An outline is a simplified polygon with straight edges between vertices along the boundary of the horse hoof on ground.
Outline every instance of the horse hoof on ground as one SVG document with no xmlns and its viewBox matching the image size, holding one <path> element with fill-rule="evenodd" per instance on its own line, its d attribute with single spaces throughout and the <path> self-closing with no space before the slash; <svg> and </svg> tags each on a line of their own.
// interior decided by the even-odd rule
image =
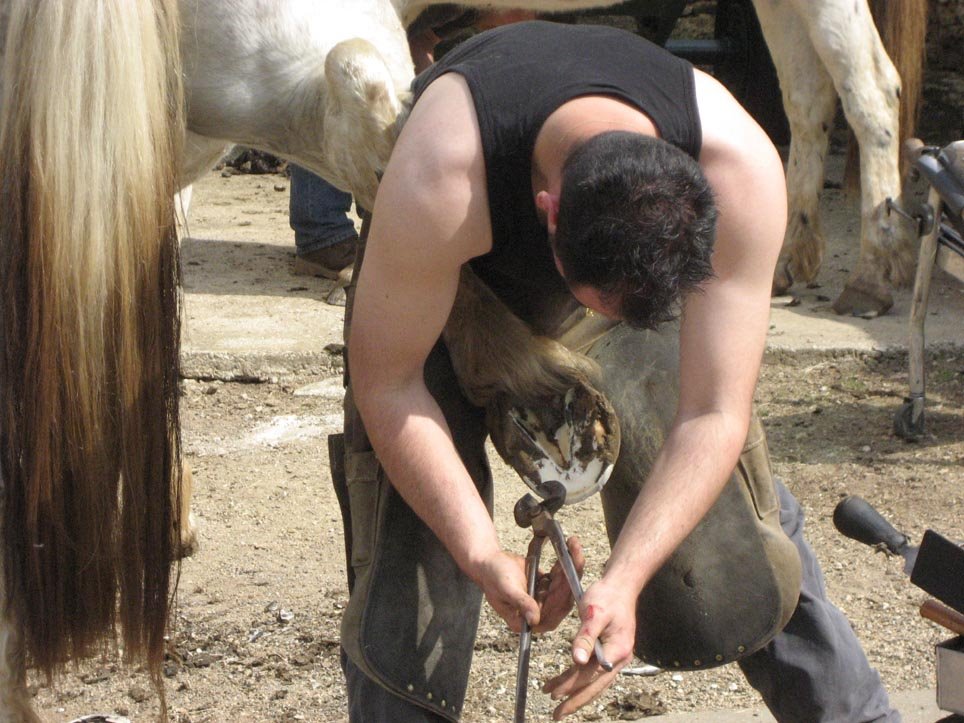
<svg viewBox="0 0 964 723">
<path fill-rule="evenodd" d="M 774 275 L 771 295 L 775 297 L 786 295 L 793 284 L 793 278 L 791 275 L 787 264 L 779 264 L 776 269 Z"/>
<path fill-rule="evenodd" d="M 182 560 L 194 556 L 198 551 L 200 547 L 197 531 L 197 522 L 192 512 L 188 518 L 186 526 L 183 526 L 174 552 L 176 560 Z"/>
<path fill-rule="evenodd" d="M 565 504 L 571 504 L 583 500 L 601 489 L 609 478 L 619 450 L 619 426 L 615 412 L 606 397 L 584 381 L 571 388 L 565 393 L 546 398 L 539 403 L 524 407 L 516 405 L 504 394 L 499 395 L 487 409 L 487 422 L 495 448 L 507 463 L 512 466 L 530 488 L 542 497 L 545 483 L 557 480 L 566 488 Z"/>
<path fill-rule="evenodd" d="M 858 316 L 864 318 L 874 318 L 884 314 L 893 306 L 893 297 L 888 291 L 881 289 L 865 289 L 852 285 L 847 285 L 834 303 L 832 308 L 837 315 L 845 315 Z"/>
<path fill-rule="evenodd" d="M 326 298 L 326 301 L 329 305 L 346 307 L 347 297 L 346 287 L 350 284 L 353 277 L 353 267 L 351 264 L 340 272 L 334 286 Z"/>
<path fill-rule="evenodd" d="M 326 298 L 326 303 L 330 305 L 344 307 L 346 306 L 347 298 L 345 287 L 338 285 L 336 285 L 329 293 Z"/>
</svg>

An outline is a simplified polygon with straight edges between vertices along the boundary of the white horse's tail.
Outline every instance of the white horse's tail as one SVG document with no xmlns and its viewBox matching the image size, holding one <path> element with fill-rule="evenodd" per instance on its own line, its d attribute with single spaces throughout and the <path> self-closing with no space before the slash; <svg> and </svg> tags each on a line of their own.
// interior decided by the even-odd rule
<svg viewBox="0 0 964 723">
<path fill-rule="evenodd" d="M 3 484 L 3 538 L 8 611 L 21 621 L 28 660 L 49 676 L 74 657 L 100 651 L 119 626 L 126 656 L 146 661 L 158 681 L 170 596 L 171 565 L 180 481 L 177 394 L 178 372 L 178 265 L 174 221 L 175 168 L 182 132 L 176 0 L 85 0 L 78 2 L 6 1 L 0 13 L 4 26 L 0 110 L 0 472 Z"/>
</svg>

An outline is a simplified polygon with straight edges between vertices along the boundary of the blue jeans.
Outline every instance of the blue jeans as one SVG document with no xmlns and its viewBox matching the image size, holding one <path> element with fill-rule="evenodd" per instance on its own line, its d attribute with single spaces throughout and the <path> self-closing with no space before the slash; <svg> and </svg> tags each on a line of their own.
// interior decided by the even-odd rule
<svg viewBox="0 0 964 723">
<path fill-rule="evenodd" d="M 869 664 L 848 620 L 827 598 L 822 572 L 810 546 L 803 537 L 804 515 L 798 502 L 783 484 L 777 483 L 781 506 L 781 526 L 798 548 L 803 566 L 803 576 L 798 606 L 786 627 L 763 649 L 739 661 L 739 665 L 750 685 L 758 691 L 775 717 L 782 723 L 809 723 L 821 721 L 900 723 L 901 715 L 891 708 L 878 674 Z"/>
<path fill-rule="evenodd" d="M 290 164 L 290 178 L 289 223 L 295 234 L 297 252 L 299 256 L 343 242 L 357 240 L 357 234 L 353 221 L 348 215 L 352 202 L 351 194 L 339 190 L 320 177 L 301 167 Z"/>
</svg>

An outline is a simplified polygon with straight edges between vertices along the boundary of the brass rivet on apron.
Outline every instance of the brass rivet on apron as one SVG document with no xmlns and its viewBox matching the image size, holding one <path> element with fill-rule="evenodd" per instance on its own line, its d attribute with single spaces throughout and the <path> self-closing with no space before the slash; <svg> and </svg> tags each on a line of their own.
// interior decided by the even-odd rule
<svg viewBox="0 0 964 723">
<path fill-rule="evenodd" d="M 718 654 L 715 656 L 715 660 L 719 662 L 723 661 L 724 657 L 722 656 L 724 655 Z"/>
<path fill-rule="evenodd" d="M 693 665 L 697 667 L 701 666 L 701 660 L 699 659 L 697 659 L 693 661 Z"/>
<path fill-rule="evenodd" d="M 441 707 L 444 708 L 446 707 L 446 702 L 443 698 L 440 703 Z"/>
<path fill-rule="evenodd" d="M 738 652 L 742 653 L 745 652 L 746 649 L 744 645 L 739 645 L 737 649 L 738 651 Z"/>
<path fill-rule="evenodd" d="M 414 691 L 414 687 L 411 683 L 407 685 L 407 690 L 408 692 L 412 692 Z"/>
<path fill-rule="evenodd" d="M 431 701 L 432 699 L 433 701 L 433 694 L 430 692 L 429 691 L 426 695 L 427 699 Z"/>
<path fill-rule="evenodd" d="M 674 667 L 680 667 L 680 665 L 679 661 L 674 661 L 673 663 Z"/>
</svg>

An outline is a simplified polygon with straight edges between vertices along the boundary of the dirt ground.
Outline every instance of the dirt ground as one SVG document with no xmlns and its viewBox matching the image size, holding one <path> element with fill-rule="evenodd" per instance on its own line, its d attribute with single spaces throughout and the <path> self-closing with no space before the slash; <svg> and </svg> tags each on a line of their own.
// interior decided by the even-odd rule
<svg viewBox="0 0 964 723">
<path fill-rule="evenodd" d="M 244 721 L 344 721 L 345 698 L 338 654 L 338 626 L 347 597 L 340 514 L 330 481 L 325 436 L 340 430 L 342 390 L 337 374 L 283 375 L 256 384 L 187 379 L 183 384 L 184 449 L 195 476 L 195 511 L 200 523 L 201 551 L 183 563 L 164 682 L 170 720 L 185 723 Z M 964 352 L 944 351 L 928 356 L 928 434 L 920 443 L 906 443 L 893 435 L 891 419 L 907 391 L 907 360 L 897 353 L 795 359 L 787 354 L 765 364 L 757 394 L 758 407 L 768 432 L 775 470 L 803 504 L 808 516 L 808 536 L 824 569 L 830 596 L 846 613 L 889 690 L 896 692 L 934 687 L 933 645 L 949 635 L 917 614 L 926 594 L 908 582 L 900 562 L 840 536 L 829 521 L 836 502 L 849 493 L 864 496 L 916 543 L 928 527 L 958 541 L 964 538 Z M 665 674 L 650 678 L 625 676 L 575 720 L 631 720 L 665 712 L 743 709 L 761 702 L 734 665 L 699 673 Z M 98 712 L 140 721 L 157 718 L 160 705 L 144 672 L 126 668 L 112 652 L 68 672 L 50 688 L 32 680 L 37 707 L 48 721 L 66 721 Z M 480 625 L 464 721 L 509 720 L 512 714 L 517 639 L 486 608 Z M 224 228 L 248 224 L 230 213 L 230 204 L 273 196 L 262 213 L 285 236 L 285 178 L 267 177 L 263 184 L 236 184 L 229 197 L 207 204 L 201 198 L 192 213 L 206 237 L 229 238 Z M 587 552 L 587 581 L 598 575 L 608 552 L 598 500 L 594 498 L 559 514 L 567 533 L 580 535 Z M 512 523 L 511 506 L 527 489 L 494 454 L 498 522 L 503 545 L 522 554 L 529 538 Z M 569 638 L 576 625 L 573 618 L 534 644 L 531 681 L 542 682 L 566 665 Z M 528 707 L 533 721 L 548 720 L 549 698 L 533 689 Z M 960 125 L 960 104 L 949 121 Z M 301 283 L 292 279 L 292 292 L 303 293 Z"/>
<path fill-rule="evenodd" d="M 346 595 L 340 516 L 331 485 L 324 436 L 340 428 L 340 380 L 329 377 L 251 384 L 192 381 L 184 382 L 185 447 L 196 481 L 194 508 L 201 521 L 202 550 L 182 565 L 176 618 L 164 680 L 172 721 L 335 721 L 344 719 L 345 700 L 338 660 L 338 626 Z M 927 438 L 917 444 L 903 442 L 891 433 L 891 417 L 906 391 L 906 366 L 901 358 L 838 358 L 815 363 L 770 363 L 764 368 L 757 399 L 769 435 L 775 469 L 801 501 L 808 514 L 808 536 L 825 570 L 830 597 L 845 611 L 890 691 L 915 690 L 934 686 L 933 645 L 948 636 L 917 614 L 925 594 L 906 580 L 899 559 L 888 558 L 837 534 L 829 519 L 840 497 L 856 493 L 873 502 L 895 525 L 917 542 L 926 527 L 960 541 L 964 532 L 964 355 L 944 354 L 931 359 Z M 705 672 L 622 678 L 577 720 L 631 720 L 659 712 L 747 708 L 760 702 L 734 665 Z M 143 674 L 124 669 L 110 656 L 72 672 L 51 689 L 41 687 L 36 701 L 49 720 L 59 721 L 94 712 L 107 712 L 143 721 L 155 715 L 158 705 Z M 512 716 L 516 639 L 486 610 L 477 641 L 465 721 L 510 720 Z M 596 498 L 559 514 L 567 533 L 580 535 L 586 547 L 589 580 L 598 574 L 608 552 Z M 497 463 L 497 517 L 505 546 L 522 553 L 528 538 L 512 524 L 511 506 L 526 490 L 512 471 Z M 568 638 L 576 626 L 573 619 L 536 642 L 531 679 L 543 681 L 565 665 Z M 547 720 L 551 702 L 535 690 L 530 697 L 531 720 Z"/>
</svg>

